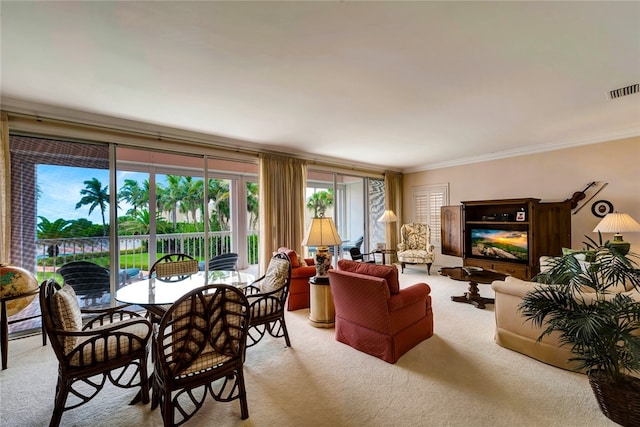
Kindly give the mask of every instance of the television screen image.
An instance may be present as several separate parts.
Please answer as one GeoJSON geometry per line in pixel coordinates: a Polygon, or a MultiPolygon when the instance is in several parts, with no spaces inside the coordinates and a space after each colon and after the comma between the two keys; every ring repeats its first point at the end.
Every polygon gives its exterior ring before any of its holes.
{"type": "Polygon", "coordinates": [[[471,229],[471,255],[475,257],[482,257],[509,261],[524,262],[528,262],[528,235],[526,231],[503,230],[489,229],[471,229]]]}

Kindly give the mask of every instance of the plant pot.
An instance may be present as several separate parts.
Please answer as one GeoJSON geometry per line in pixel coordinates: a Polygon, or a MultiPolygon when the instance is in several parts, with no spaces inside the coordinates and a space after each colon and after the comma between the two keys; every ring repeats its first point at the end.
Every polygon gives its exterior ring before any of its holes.
{"type": "Polygon", "coordinates": [[[611,420],[625,427],[640,426],[640,379],[625,375],[621,381],[614,381],[599,371],[593,371],[588,375],[589,381],[597,401],[603,413],[611,420]]]}

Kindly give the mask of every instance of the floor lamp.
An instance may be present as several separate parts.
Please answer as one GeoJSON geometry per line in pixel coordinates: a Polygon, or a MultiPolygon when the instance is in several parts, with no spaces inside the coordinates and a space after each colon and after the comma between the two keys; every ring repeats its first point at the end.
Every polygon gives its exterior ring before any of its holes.
{"type": "MultiPolygon", "coordinates": [[[[380,222],[385,223],[385,249],[391,249],[391,229],[389,224],[398,221],[396,214],[391,210],[385,210],[382,216],[377,220],[380,222]]],[[[393,260],[390,261],[393,263],[393,260]]]]}

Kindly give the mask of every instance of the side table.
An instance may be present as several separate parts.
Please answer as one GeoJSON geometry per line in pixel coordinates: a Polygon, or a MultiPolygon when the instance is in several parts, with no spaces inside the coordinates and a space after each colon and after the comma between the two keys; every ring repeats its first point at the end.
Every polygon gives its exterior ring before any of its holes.
{"type": "Polygon", "coordinates": [[[376,249],[371,252],[371,253],[376,254],[381,254],[382,258],[382,264],[386,266],[386,255],[390,255],[390,263],[393,263],[393,259],[397,252],[396,250],[392,249],[376,249]]]}
{"type": "Polygon", "coordinates": [[[315,276],[309,279],[310,293],[310,308],[309,321],[312,326],[320,328],[333,328],[335,325],[335,310],[328,277],[315,277],[315,276]]]}

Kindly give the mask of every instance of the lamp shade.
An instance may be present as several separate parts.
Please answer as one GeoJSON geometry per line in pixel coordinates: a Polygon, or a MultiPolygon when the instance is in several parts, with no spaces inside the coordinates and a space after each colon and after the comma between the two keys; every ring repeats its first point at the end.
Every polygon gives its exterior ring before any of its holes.
{"type": "Polygon", "coordinates": [[[380,222],[389,223],[398,221],[398,219],[394,212],[391,210],[385,210],[383,214],[378,220],[378,222],[380,222]]]}
{"type": "Polygon", "coordinates": [[[613,233],[632,232],[640,232],[640,224],[634,220],[631,216],[625,213],[610,213],[606,215],[594,229],[593,232],[613,233]]]}
{"type": "Polygon", "coordinates": [[[340,245],[342,241],[337,231],[332,218],[326,218],[313,218],[311,224],[307,230],[304,238],[302,242],[302,246],[333,246],[340,245]]]}

